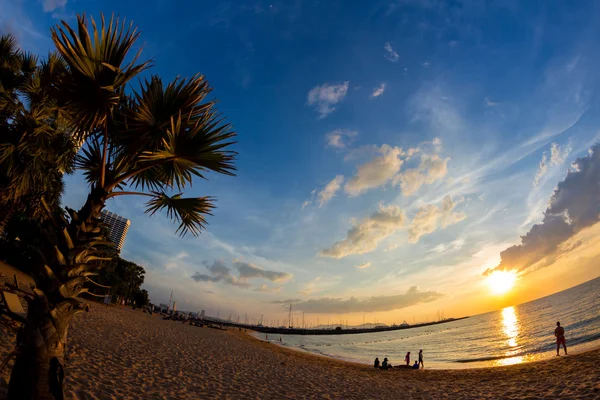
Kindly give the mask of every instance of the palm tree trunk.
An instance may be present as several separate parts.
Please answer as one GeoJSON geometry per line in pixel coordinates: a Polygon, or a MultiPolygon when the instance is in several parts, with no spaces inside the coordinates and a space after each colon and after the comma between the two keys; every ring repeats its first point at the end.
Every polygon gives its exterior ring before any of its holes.
{"type": "MultiPolygon", "coordinates": [[[[69,270],[79,265],[72,260],[65,266],[66,259],[59,260],[54,252],[59,250],[63,254],[69,254],[69,246],[57,235],[48,235],[48,245],[39,249],[43,252],[42,263],[36,266],[39,274],[35,275],[36,280],[35,297],[29,301],[26,320],[17,337],[18,350],[14,366],[12,370],[9,385],[9,399],[63,400],[64,357],[69,326],[74,315],[79,309],[79,303],[74,297],[78,292],[69,295],[70,291],[60,291],[59,287],[72,277],[67,276],[69,270]],[[42,271],[46,268],[44,262],[48,262],[50,268],[53,272],[50,280],[42,278],[42,271]],[[57,277],[63,277],[61,281],[57,282],[57,277]]],[[[70,247],[86,245],[85,233],[82,237],[78,233],[83,223],[89,228],[94,226],[94,221],[104,206],[105,190],[93,189],[77,218],[72,219],[68,226],[56,227],[58,232],[69,231],[73,240],[70,247]]]]}
{"type": "Polygon", "coordinates": [[[36,299],[29,304],[27,321],[18,333],[17,338],[18,353],[10,378],[8,399],[62,400],[64,398],[63,385],[64,371],[63,371],[65,347],[68,327],[73,314],[69,313],[62,314],[55,311],[53,316],[43,301],[36,299]]]}
{"type": "Polygon", "coordinates": [[[105,205],[107,193],[104,189],[94,187],[89,194],[85,204],[78,213],[79,217],[84,221],[91,221],[92,218],[98,218],[101,212],[105,205]]]}

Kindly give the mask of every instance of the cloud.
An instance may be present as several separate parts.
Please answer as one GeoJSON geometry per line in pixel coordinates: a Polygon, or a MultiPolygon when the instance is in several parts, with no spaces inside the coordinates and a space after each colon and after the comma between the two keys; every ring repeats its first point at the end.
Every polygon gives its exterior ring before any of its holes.
{"type": "Polygon", "coordinates": [[[600,186],[597,179],[600,174],[600,143],[590,149],[586,157],[579,158],[574,162],[565,179],[558,184],[550,200],[541,223],[533,226],[528,233],[521,237],[521,243],[510,247],[500,253],[501,261],[499,265],[494,268],[486,270],[485,275],[497,270],[512,270],[523,273],[551,265],[559,255],[570,250],[569,246],[562,246],[566,241],[583,229],[591,226],[600,221],[600,186]]]}
{"type": "Polygon", "coordinates": [[[318,193],[317,198],[319,207],[321,207],[334,197],[337,192],[341,189],[344,178],[342,175],[337,175],[334,179],[327,184],[323,190],[318,193]]]}
{"type": "Polygon", "coordinates": [[[190,277],[197,282],[204,282],[223,283],[244,288],[251,288],[250,280],[255,279],[265,279],[275,283],[284,283],[290,280],[294,276],[288,273],[267,270],[253,264],[236,260],[233,262],[233,266],[238,270],[239,276],[234,276],[231,272],[231,268],[226,265],[223,260],[216,260],[212,265],[207,266],[208,274],[196,272],[190,277]]]}
{"type": "Polygon", "coordinates": [[[239,261],[234,261],[234,265],[239,272],[240,279],[248,280],[249,279],[260,278],[269,280],[276,283],[284,283],[288,281],[293,277],[289,273],[266,270],[260,267],[250,263],[239,261]]]}
{"type": "Polygon", "coordinates": [[[335,105],[341,102],[345,97],[347,93],[349,82],[348,81],[337,85],[330,85],[326,83],[320,86],[316,86],[309,91],[307,98],[307,103],[309,106],[313,106],[320,115],[320,118],[324,118],[336,109],[335,105]]]}
{"type": "Polygon", "coordinates": [[[344,188],[346,193],[352,196],[355,196],[367,190],[379,187],[393,180],[400,170],[403,163],[401,157],[406,154],[400,147],[394,147],[384,144],[379,148],[375,147],[378,155],[368,162],[358,166],[356,174],[347,182],[344,188]]]}
{"type": "Polygon", "coordinates": [[[555,142],[551,144],[551,152],[550,161],[552,165],[559,165],[564,163],[570,152],[571,148],[570,144],[561,149],[561,147],[555,142]]]}
{"type": "Polygon", "coordinates": [[[566,159],[571,152],[571,148],[570,143],[562,148],[557,143],[553,142],[550,149],[550,158],[545,151],[542,155],[542,158],[539,165],[538,170],[535,176],[533,184],[534,186],[538,185],[541,179],[547,172],[550,166],[555,166],[563,164],[566,159]]]}
{"type": "Polygon", "coordinates": [[[440,207],[430,204],[421,207],[413,219],[408,229],[409,243],[417,243],[422,236],[432,233],[439,228],[445,229],[448,226],[464,220],[467,216],[464,212],[453,212],[456,205],[449,196],[445,196],[440,207]]]}
{"type": "Polygon", "coordinates": [[[285,300],[279,300],[273,301],[270,303],[275,304],[285,304],[289,305],[290,303],[294,304],[302,301],[302,299],[287,299],[285,300]]]}
{"type": "Polygon", "coordinates": [[[383,83],[381,85],[374,89],[374,90],[370,96],[370,98],[375,98],[381,96],[384,92],[387,84],[383,83]]]}
{"type": "MultiPolygon", "coordinates": [[[[443,159],[434,154],[432,155],[423,154],[421,157],[421,164],[416,168],[406,170],[404,173],[400,174],[394,179],[394,183],[400,184],[404,195],[409,196],[415,194],[420,187],[426,184],[431,184],[447,175],[447,164],[450,158],[443,159]]],[[[437,138],[433,140],[435,142],[437,138]]]]}
{"type": "Polygon", "coordinates": [[[328,298],[312,299],[305,301],[297,302],[294,307],[297,310],[317,314],[365,313],[372,312],[382,312],[406,308],[417,304],[433,302],[445,296],[439,292],[431,291],[420,291],[417,286],[413,286],[404,294],[385,296],[377,296],[364,299],[360,299],[352,297],[346,300],[338,298],[328,298]]]}
{"type": "Polygon", "coordinates": [[[345,148],[352,143],[354,139],[358,134],[358,132],[349,130],[341,129],[337,129],[327,133],[325,137],[326,137],[327,145],[329,147],[340,148],[345,148]]]}
{"type": "Polygon", "coordinates": [[[386,59],[392,62],[396,62],[400,59],[398,54],[393,48],[389,42],[385,42],[384,49],[386,52],[384,56],[386,59]]]}
{"type": "Polygon", "coordinates": [[[547,156],[546,152],[542,153],[542,158],[539,165],[538,170],[535,176],[534,180],[533,185],[536,186],[538,185],[541,179],[546,173],[548,169],[547,156]]]}
{"type": "Polygon", "coordinates": [[[283,291],[283,288],[281,287],[271,287],[266,284],[259,285],[261,286],[255,288],[254,291],[266,293],[279,293],[283,291]]]}
{"type": "Polygon", "coordinates": [[[43,0],[43,8],[44,12],[50,12],[55,10],[59,8],[63,8],[67,5],[67,0],[43,0]]]}
{"type": "Polygon", "coordinates": [[[485,102],[485,106],[488,107],[494,107],[498,105],[500,103],[490,100],[487,96],[484,100],[485,102]]]}
{"type": "Polygon", "coordinates": [[[371,262],[366,262],[356,266],[355,268],[358,269],[363,269],[370,268],[372,264],[371,262]]]}
{"type": "Polygon", "coordinates": [[[414,94],[409,102],[407,111],[413,121],[421,120],[427,122],[431,127],[432,131],[443,133],[451,132],[456,133],[462,132],[465,127],[462,118],[455,105],[458,103],[453,96],[449,95],[449,91],[438,85],[424,85],[421,89],[414,94]]]}
{"type": "Polygon", "coordinates": [[[370,252],[376,249],[379,243],[391,235],[404,226],[405,220],[404,212],[398,206],[380,204],[379,209],[368,217],[359,222],[354,224],[352,228],[348,230],[346,238],[335,243],[331,248],[320,251],[318,255],[322,257],[328,257],[340,259],[353,254],[362,254],[370,252]]]}

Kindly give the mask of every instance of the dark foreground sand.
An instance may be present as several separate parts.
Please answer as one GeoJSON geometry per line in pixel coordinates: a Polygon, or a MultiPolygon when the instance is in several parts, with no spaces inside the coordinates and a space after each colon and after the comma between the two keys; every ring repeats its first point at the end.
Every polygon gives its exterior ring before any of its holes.
{"type": "MultiPolygon", "coordinates": [[[[66,384],[67,399],[194,399],[207,398],[272,399],[295,398],[356,399],[444,399],[557,398],[600,399],[600,350],[570,357],[513,366],[470,370],[412,370],[378,371],[367,366],[343,362],[281,348],[275,345],[262,342],[236,330],[222,331],[185,325],[128,309],[91,304],[91,312],[77,316],[70,332],[66,384]]],[[[6,326],[0,325],[0,358],[6,356],[14,344],[14,338],[6,326]]],[[[8,368],[0,374],[0,387],[5,386],[10,372],[8,368]]]]}

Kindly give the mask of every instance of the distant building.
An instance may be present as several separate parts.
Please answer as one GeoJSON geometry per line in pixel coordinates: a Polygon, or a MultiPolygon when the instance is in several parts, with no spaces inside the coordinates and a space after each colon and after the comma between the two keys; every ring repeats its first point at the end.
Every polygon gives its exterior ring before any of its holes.
{"type": "Polygon", "coordinates": [[[103,210],[101,213],[100,219],[110,227],[109,235],[110,241],[114,243],[116,250],[119,251],[122,249],[131,221],[114,213],[109,211],[103,210]]]}

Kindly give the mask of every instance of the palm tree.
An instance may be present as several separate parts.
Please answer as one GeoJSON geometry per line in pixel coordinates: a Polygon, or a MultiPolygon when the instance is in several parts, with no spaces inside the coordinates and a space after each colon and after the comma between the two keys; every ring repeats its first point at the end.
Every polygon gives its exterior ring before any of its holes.
{"type": "Polygon", "coordinates": [[[63,189],[63,172],[70,172],[75,152],[74,144],[53,95],[53,82],[59,80],[66,67],[61,58],[52,54],[39,65],[37,56],[18,50],[16,39],[9,35],[0,36],[0,190],[2,194],[0,201],[0,233],[13,214],[18,212],[29,218],[38,219],[46,215],[39,200],[43,196],[51,207],[58,206],[63,189]]]}
{"type": "Polygon", "coordinates": [[[182,236],[189,232],[196,236],[207,226],[205,217],[215,207],[212,197],[184,198],[182,191],[191,184],[194,177],[205,178],[208,170],[233,176],[235,152],[227,149],[232,145],[235,134],[215,109],[216,101],[205,99],[211,90],[203,76],[197,75],[189,79],[176,79],[165,86],[157,75],[141,80],[139,89],[135,90],[128,86],[129,81],[149,67],[149,62],[138,63],[140,52],[128,58],[139,35],[136,29],[113,16],[107,24],[103,16],[99,28],[92,18],[90,30],[85,16],[79,16],[76,31],[64,22],[52,30],[52,37],[59,54],[65,61],[67,71],[54,86],[58,107],[70,122],[68,128],[77,141],[84,140],[85,144],[75,160],[75,168],[82,171],[91,188],[86,201],[80,211],[54,212],[48,207],[48,218],[43,227],[46,241],[36,253],[33,264],[36,269],[34,295],[29,301],[28,314],[17,339],[19,349],[9,384],[9,398],[63,398],[62,384],[65,348],[69,325],[74,315],[84,309],[76,297],[87,290],[85,285],[96,272],[103,248],[107,243],[99,217],[106,201],[117,196],[136,195],[147,197],[146,212],[152,214],[163,210],[179,224],[177,231],[182,236]]]}

